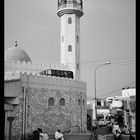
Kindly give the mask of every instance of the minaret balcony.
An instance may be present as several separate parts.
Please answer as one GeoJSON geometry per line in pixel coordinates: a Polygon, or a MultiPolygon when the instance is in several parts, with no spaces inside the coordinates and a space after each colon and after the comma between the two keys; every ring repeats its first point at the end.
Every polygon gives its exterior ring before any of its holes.
{"type": "Polygon", "coordinates": [[[62,15],[67,14],[75,14],[79,16],[80,18],[83,14],[83,11],[82,0],[58,0],[58,4],[57,8],[58,6],[57,11],[57,15],[61,17],[62,15]]]}
{"type": "Polygon", "coordinates": [[[65,14],[74,14],[74,13],[80,17],[83,16],[83,10],[82,10],[80,5],[77,6],[76,4],[64,4],[60,6],[59,6],[57,10],[57,15],[60,17],[65,14]]]}
{"type": "Polygon", "coordinates": [[[83,5],[72,3],[65,3],[61,4],[58,4],[58,9],[57,10],[59,10],[59,9],[69,7],[69,8],[72,7],[70,8],[74,7],[81,10],[83,9],[82,6],[83,5]]]}

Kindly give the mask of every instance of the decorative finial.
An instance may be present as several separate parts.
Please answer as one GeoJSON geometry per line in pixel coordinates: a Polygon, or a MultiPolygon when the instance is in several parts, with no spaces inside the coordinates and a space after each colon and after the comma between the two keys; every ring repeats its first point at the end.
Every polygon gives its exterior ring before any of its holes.
{"type": "Polygon", "coordinates": [[[15,47],[19,46],[18,45],[16,40],[15,43],[15,47]]]}

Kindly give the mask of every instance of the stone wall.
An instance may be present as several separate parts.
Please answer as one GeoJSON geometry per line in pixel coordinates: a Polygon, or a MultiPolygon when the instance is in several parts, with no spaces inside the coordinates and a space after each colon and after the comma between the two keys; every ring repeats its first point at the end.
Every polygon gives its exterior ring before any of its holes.
{"type": "Polygon", "coordinates": [[[25,73],[21,73],[21,92],[19,98],[19,105],[16,106],[14,111],[15,117],[15,119],[12,124],[12,135],[16,136],[17,135],[22,135],[24,132],[25,134],[32,133],[36,128],[41,128],[49,133],[53,133],[58,129],[62,129],[60,130],[65,131],[73,133],[82,132],[86,132],[87,128],[86,123],[87,119],[86,98],[86,83],[82,81],[77,81],[70,79],[61,78],[55,77],[47,77],[29,74],[25,73]],[[52,107],[49,103],[50,98],[54,98],[54,104],[52,107]],[[59,103],[62,98],[66,101],[63,107],[59,103]]]}

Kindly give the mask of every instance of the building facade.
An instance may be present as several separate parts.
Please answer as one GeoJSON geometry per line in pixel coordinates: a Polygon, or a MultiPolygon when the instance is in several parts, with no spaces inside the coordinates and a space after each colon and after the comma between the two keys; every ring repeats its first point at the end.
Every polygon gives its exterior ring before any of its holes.
{"type": "Polygon", "coordinates": [[[136,132],[136,88],[134,87],[128,87],[130,88],[126,88],[122,89],[122,96],[124,99],[125,104],[124,107],[124,121],[125,125],[129,125],[132,129],[131,130],[132,132],[136,132]]]}
{"type": "MultiPolygon", "coordinates": [[[[52,77],[45,77],[31,74],[24,73],[20,73],[18,83],[15,83],[16,87],[13,91],[11,89],[12,85],[6,85],[15,82],[13,78],[5,81],[5,88],[6,93],[10,93],[10,95],[5,95],[5,106],[11,106],[11,111],[5,108],[6,124],[8,124],[4,127],[10,126],[10,122],[9,122],[8,118],[13,117],[13,120],[11,126],[11,134],[13,139],[15,140],[27,135],[27,134],[31,133],[39,127],[46,131],[46,130],[50,133],[54,133],[57,129],[61,129],[63,131],[73,133],[86,132],[86,113],[87,115],[86,106],[86,85],[84,82],[67,79],[52,77]],[[15,94],[15,90],[18,90],[16,95],[12,95],[11,93],[15,94]],[[15,100],[12,99],[15,98],[15,100]]],[[[9,128],[5,128],[6,132],[5,131],[7,137],[9,134],[9,128]]]]}
{"type": "MultiPolygon", "coordinates": [[[[82,10],[82,0],[64,0],[66,1],[60,0],[63,2],[58,7],[57,15],[61,17],[61,65],[45,64],[36,64],[32,63],[31,59],[27,53],[22,49],[18,46],[17,41],[14,47],[9,48],[6,52],[5,59],[5,80],[4,84],[5,90],[4,98],[5,124],[5,140],[17,140],[26,139],[28,134],[33,133],[33,131],[39,128],[50,133],[54,133],[57,129],[61,129],[64,132],[74,133],[87,132],[87,111],[86,106],[87,102],[86,83],[80,79],[80,22],[79,20],[83,13],[82,10]],[[46,69],[67,70],[74,72],[74,79],[65,78],[52,76],[43,76],[38,73],[46,69]],[[68,20],[68,24],[66,23],[68,20]]],[[[60,4],[60,1],[57,2],[60,4]]]]}

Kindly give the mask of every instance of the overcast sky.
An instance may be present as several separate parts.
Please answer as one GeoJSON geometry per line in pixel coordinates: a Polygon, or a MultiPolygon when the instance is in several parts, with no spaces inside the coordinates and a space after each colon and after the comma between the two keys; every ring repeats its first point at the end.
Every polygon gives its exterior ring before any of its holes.
{"type": "MultiPolygon", "coordinates": [[[[97,96],[108,96],[115,95],[121,93],[121,88],[135,85],[135,0],[83,0],[83,8],[84,14],[81,18],[80,23],[81,40],[80,44],[81,52],[81,79],[87,82],[87,95],[93,97],[94,97],[94,71],[97,66],[107,61],[111,61],[111,65],[104,66],[99,68],[96,73],[97,79],[97,96]]],[[[60,19],[57,15],[57,0],[5,0],[5,43],[5,49],[13,47],[15,38],[18,42],[19,46],[25,50],[29,55],[34,63],[39,63],[56,64],[60,64],[60,19]]]]}

